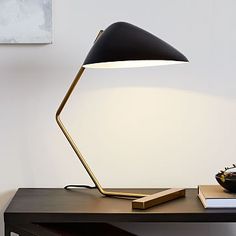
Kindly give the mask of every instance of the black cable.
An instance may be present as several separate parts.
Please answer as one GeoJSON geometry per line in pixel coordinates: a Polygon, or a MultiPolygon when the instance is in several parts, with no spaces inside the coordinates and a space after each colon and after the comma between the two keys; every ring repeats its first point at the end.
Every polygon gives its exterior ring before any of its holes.
{"type": "Polygon", "coordinates": [[[97,187],[96,186],[82,185],[67,185],[63,188],[67,190],[68,190],[72,188],[83,188],[92,189],[96,189],[97,187]]]}

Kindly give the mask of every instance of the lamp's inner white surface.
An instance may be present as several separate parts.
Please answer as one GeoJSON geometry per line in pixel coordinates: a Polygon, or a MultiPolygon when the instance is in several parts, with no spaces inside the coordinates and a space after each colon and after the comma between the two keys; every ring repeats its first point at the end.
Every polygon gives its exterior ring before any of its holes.
{"type": "Polygon", "coordinates": [[[124,68],[141,67],[154,66],[165,65],[176,64],[185,63],[187,62],[182,61],[164,60],[135,60],[131,61],[122,61],[106,62],[87,64],[83,65],[83,67],[88,68],[124,68]]]}

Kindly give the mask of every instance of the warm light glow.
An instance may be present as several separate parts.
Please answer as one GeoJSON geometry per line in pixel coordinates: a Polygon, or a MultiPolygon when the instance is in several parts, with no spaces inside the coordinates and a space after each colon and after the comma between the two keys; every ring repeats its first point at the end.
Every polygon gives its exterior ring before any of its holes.
{"type": "Polygon", "coordinates": [[[166,65],[175,64],[186,63],[185,61],[181,61],[163,60],[135,60],[131,61],[122,61],[106,62],[87,64],[83,65],[84,68],[124,68],[141,67],[153,66],[166,65]]]}

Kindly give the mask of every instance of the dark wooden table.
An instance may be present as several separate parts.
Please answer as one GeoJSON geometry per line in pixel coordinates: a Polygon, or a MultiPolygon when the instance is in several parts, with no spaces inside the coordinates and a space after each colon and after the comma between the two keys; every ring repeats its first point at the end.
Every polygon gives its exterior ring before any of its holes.
{"type": "MultiPolygon", "coordinates": [[[[187,189],[185,198],[177,199],[146,210],[133,210],[131,207],[131,200],[126,199],[103,197],[96,189],[92,190],[86,189],[74,190],[70,190],[47,188],[24,188],[17,191],[15,195],[4,214],[5,226],[5,235],[9,236],[11,231],[24,236],[39,235],[48,236],[63,235],[67,236],[72,235],[106,235],[134,235],[111,225],[112,223],[121,222],[236,222],[236,209],[204,209],[200,201],[197,196],[197,189],[187,189]]],[[[126,189],[130,192],[134,192],[155,193],[164,189],[126,189]]]]}

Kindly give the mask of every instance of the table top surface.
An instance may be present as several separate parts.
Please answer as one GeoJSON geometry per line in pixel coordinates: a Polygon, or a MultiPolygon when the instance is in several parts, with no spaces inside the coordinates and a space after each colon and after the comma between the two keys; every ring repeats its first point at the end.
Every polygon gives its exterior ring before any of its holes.
{"type": "MultiPolygon", "coordinates": [[[[198,198],[197,193],[197,189],[186,189],[186,197],[181,198],[168,202],[159,205],[145,210],[132,209],[131,199],[126,199],[106,197],[102,196],[96,189],[85,189],[67,190],[56,188],[21,188],[16,193],[9,205],[4,214],[5,221],[12,222],[79,222],[236,222],[236,208],[229,209],[225,208],[209,209],[205,209],[198,198]]],[[[145,193],[152,194],[160,191],[164,189],[122,189],[122,191],[145,193]]]]}

